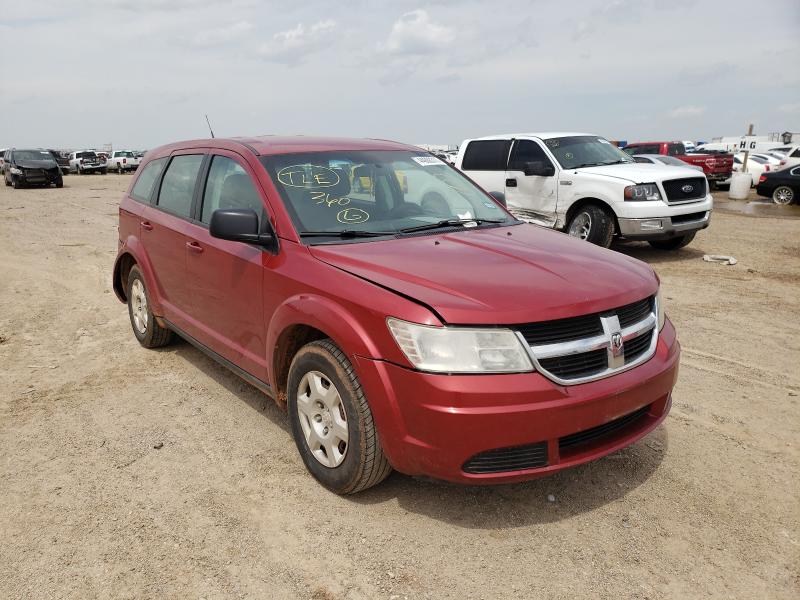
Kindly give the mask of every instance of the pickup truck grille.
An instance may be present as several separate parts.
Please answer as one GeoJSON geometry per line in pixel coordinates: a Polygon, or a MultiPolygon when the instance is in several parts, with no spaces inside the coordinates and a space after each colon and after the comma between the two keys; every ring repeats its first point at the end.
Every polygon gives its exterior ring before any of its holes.
{"type": "Polygon", "coordinates": [[[529,354],[538,371],[558,383],[565,385],[578,384],[608,376],[636,366],[646,361],[654,354],[657,337],[657,315],[656,298],[650,297],[613,310],[566,319],[521,325],[516,327],[518,334],[529,345],[529,354]]]}
{"type": "Polygon", "coordinates": [[[663,181],[663,185],[668,202],[682,202],[703,199],[707,193],[707,185],[704,177],[694,177],[663,181]]]}

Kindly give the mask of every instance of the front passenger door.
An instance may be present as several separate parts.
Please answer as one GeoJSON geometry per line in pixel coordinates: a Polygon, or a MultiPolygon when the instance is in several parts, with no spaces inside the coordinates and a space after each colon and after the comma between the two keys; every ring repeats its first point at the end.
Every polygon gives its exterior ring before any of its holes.
{"type": "Polygon", "coordinates": [[[524,170],[526,163],[539,162],[546,166],[552,166],[552,162],[537,141],[523,139],[515,141],[512,149],[506,174],[506,180],[505,195],[508,209],[516,216],[521,219],[550,227],[554,226],[556,219],[557,193],[557,179],[555,175],[549,176],[525,175],[524,170]]]}

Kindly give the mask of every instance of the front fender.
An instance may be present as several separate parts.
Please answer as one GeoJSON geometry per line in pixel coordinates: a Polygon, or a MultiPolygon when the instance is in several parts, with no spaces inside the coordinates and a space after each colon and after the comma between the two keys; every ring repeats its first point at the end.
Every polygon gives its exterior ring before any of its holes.
{"type": "Polygon", "coordinates": [[[116,296],[123,303],[127,302],[126,291],[122,285],[122,277],[121,268],[124,263],[124,257],[129,256],[139,268],[143,275],[148,293],[148,301],[154,315],[163,316],[161,301],[162,294],[155,277],[151,261],[139,239],[130,235],[120,246],[113,268],[113,288],[116,296]]]}

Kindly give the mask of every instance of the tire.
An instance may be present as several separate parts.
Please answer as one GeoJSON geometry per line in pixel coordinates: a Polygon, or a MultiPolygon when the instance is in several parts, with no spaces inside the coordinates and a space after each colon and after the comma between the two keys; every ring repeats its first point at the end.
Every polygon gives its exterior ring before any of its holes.
{"type": "Polygon", "coordinates": [[[100,170],[99,168],[99,173],[102,175],[106,175],[107,173],[107,168],[101,168],[100,170]]]}
{"type": "Polygon", "coordinates": [[[353,494],[378,484],[390,474],[392,469],[383,452],[370,408],[352,365],[343,352],[329,339],[311,342],[302,347],[292,360],[288,381],[288,412],[295,443],[307,469],[323,486],[338,494],[353,494]]]}
{"type": "Polygon", "coordinates": [[[665,240],[652,240],[648,242],[652,247],[661,250],[676,250],[685,247],[695,239],[696,232],[691,232],[691,233],[665,240]]]}
{"type": "Polygon", "coordinates": [[[717,189],[721,191],[727,191],[730,189],[730,185],[728,184],[717,184],[717,189]]]}
{"type": "Polygon", "coordinates": [[[123,174],[123,170],[122,166],[118,164],[117,167],[117,173],[118,175],[122,175],[123,174]]]}
{"type": "Polygon", "coordinates": [[[21,189],[25,186],[24,185],[19,179],[12,179],[12,185],[14,189],[21,189]]]}
{"type": "Polygon", "coordinates": [[[161,327],[157,322],[151,310],[144,279],[138,266],[134,265],[129,272],[127,286],[127,302],[131,324],[135,337],[144,348],[155,348],[167,345],[172,339],[172,331],[161,327]]]}
{"type": "Polygon", "coordinates": [[[6,186],[10,187],[12,185],[8,178],[4,177],[4,181],[6,186]]]}
{"type": "Polygon", "coordinates": [[[795,198],[795,193],[793,189],[788,186],[779,186],[773,191],[772,195],[772,199],[775,204],[783,205],[787,205],[792,203],[795,198]]]}
{"type": "Polygon", "coordinates": [[[62,188],[64,187],[63,178],[63,177],[56,180],[55,184],[56,188],[62,188]]]}
{"type": "Polygon", "coordinates": [[[592,204],[587,204],[580,208],[571,218],[567,226],[566,231],[570,236],[585,240],[602,247],[608,248],[612,241],[615,229],[613,216],[599,206],[592,204]]]}

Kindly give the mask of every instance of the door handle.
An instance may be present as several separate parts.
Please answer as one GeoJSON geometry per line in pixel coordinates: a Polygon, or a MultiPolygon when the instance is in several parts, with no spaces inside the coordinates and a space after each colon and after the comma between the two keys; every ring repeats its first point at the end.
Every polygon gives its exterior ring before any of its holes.
{"type": "Polygon", "coordinates": [[[517,182],[516,178],[507,178],[505,183],[506,187],[517,187],[517,182]]]}
{"type": "Polygon", "coordinates": [[[141,228],[147,231],[152,231],[153,229],[153,225],[147,221],[140,222],[141,228]]]}
{"type": "Polygon", "coordinates": [[[202,253],[204,249],[203,248],[200,244],[194,241],[191,241],[186,243],[187,248],[191,251],[195,253],[202,253]]]}

